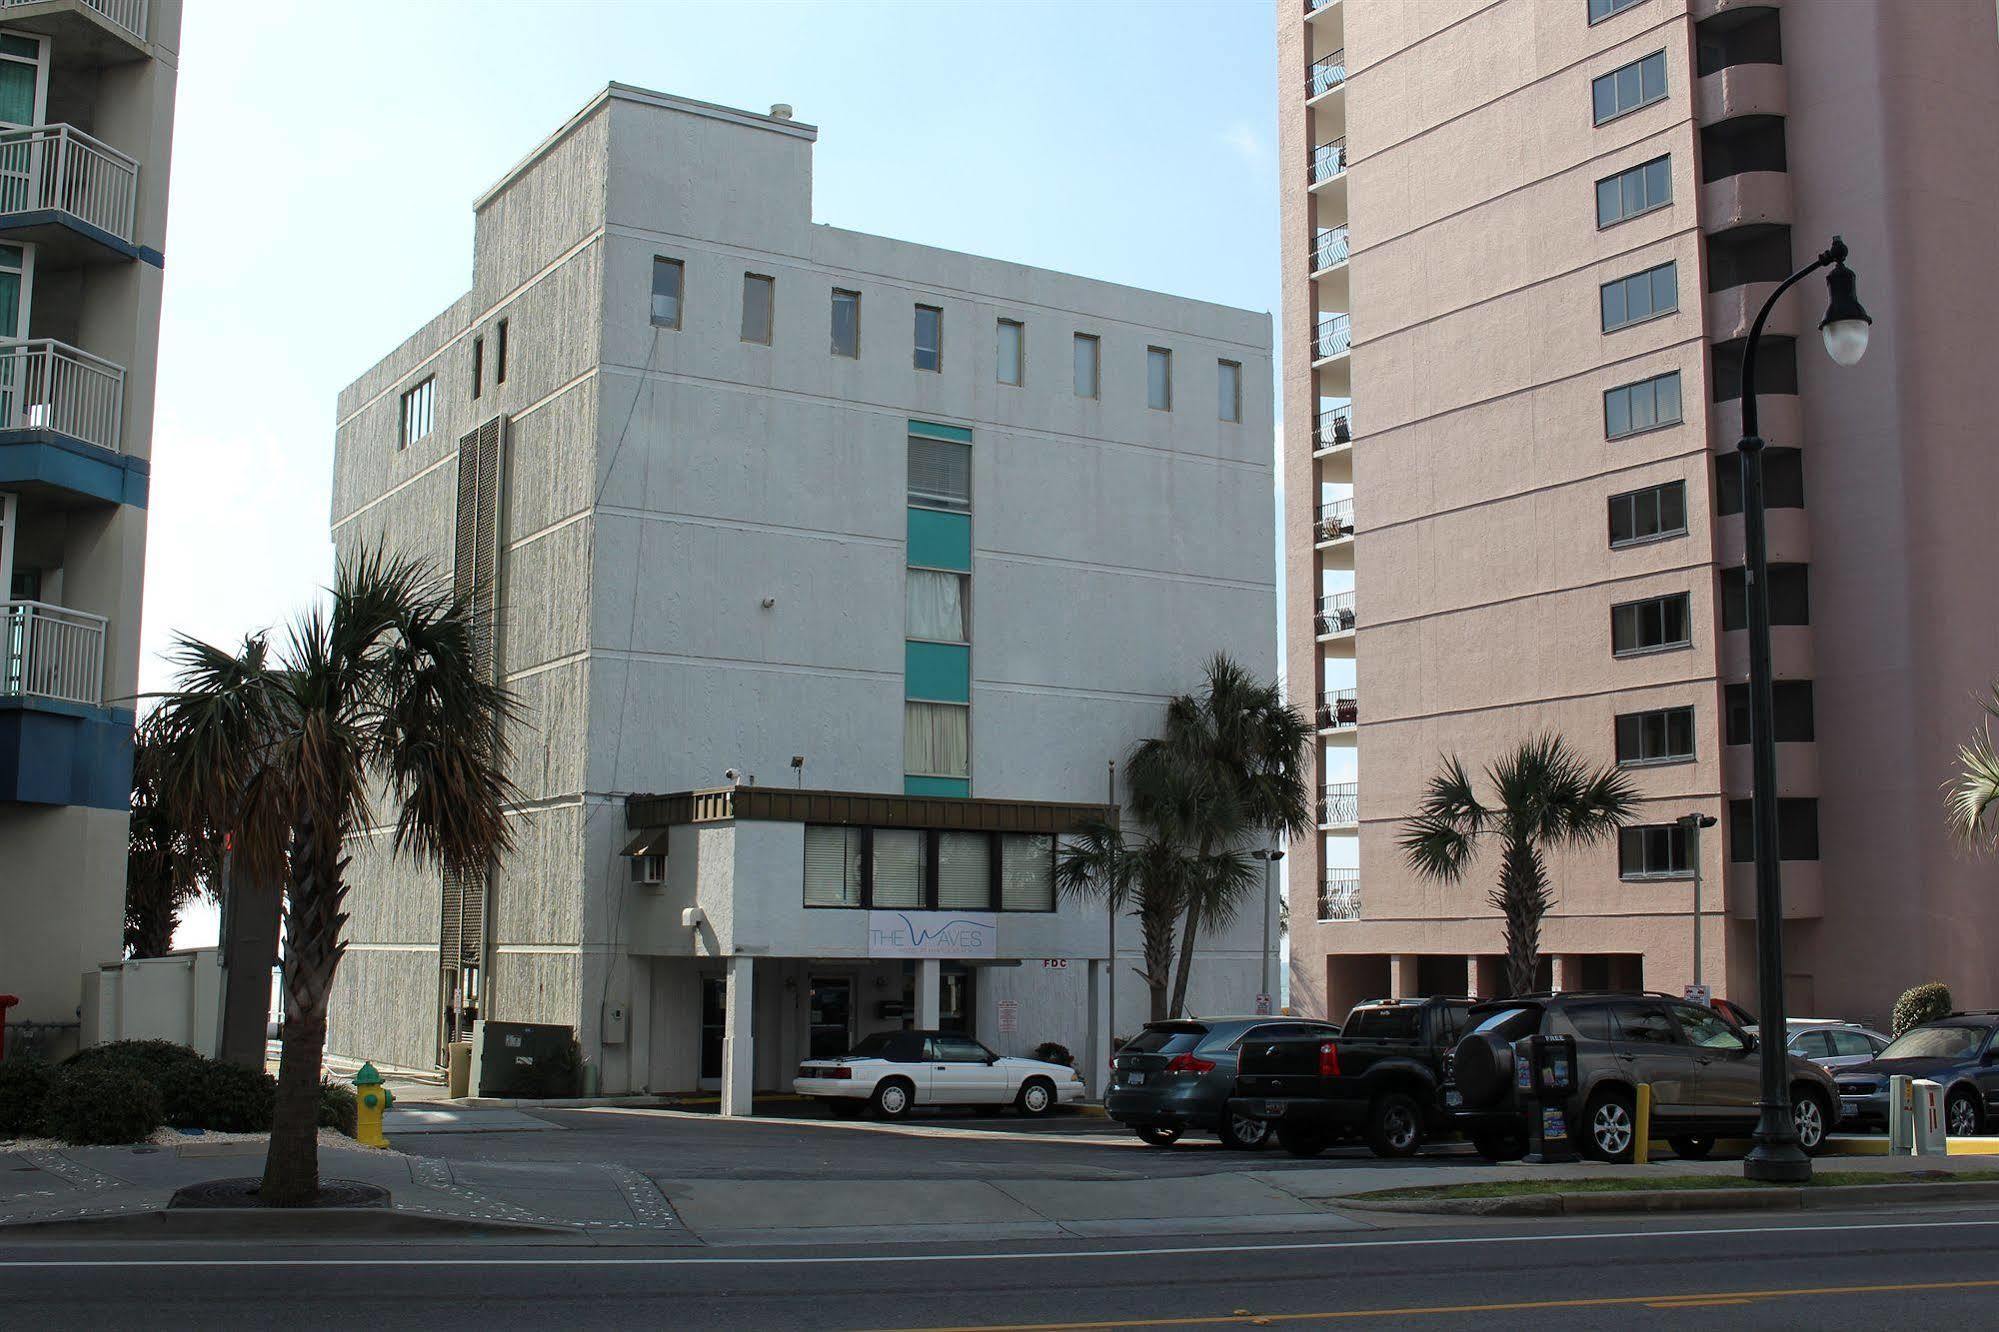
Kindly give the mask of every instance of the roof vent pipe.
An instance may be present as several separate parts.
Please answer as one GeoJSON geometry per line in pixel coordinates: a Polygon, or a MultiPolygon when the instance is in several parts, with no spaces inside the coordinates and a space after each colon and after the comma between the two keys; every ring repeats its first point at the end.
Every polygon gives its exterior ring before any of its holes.
{"type": "Polygon", "coordinates": [[[769,114],[771,118],[781,120],[789,120],[793,118],[793,109],[790,104],[778,103],[771,106],[769,114]]]}

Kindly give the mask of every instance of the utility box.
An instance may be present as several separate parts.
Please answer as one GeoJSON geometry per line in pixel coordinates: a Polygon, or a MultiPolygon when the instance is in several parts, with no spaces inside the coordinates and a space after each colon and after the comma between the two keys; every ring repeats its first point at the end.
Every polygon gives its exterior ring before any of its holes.
{"type": "Polygon", "coordinates": [[[475,1096],[532,1099],[575,1096],[577,1065],[573,1028],[561,1025],[493,1021],[481,1018],[473,1024],[470,1081],[475,1096]]]}
{"type": "Polygon", "coordinates": [[[453,1099],[469,1097],[471,1082],[472,1043],[455,1041],[447,1044],[447,1095],[453,1099]]]}
{"type": "Polygon", "coordinates": [[[1890,1154],[1900,1156],[1943,1156],[1949,1153],[1941,1084],[1928,1080],[1893,1074],[1889,1089],[1889,1118],[1890,1154]]]}

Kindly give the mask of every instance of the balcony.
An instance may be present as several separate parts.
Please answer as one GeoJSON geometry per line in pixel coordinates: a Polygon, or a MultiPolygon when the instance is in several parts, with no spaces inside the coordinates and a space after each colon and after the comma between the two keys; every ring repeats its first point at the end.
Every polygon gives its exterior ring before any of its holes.
{"type": "Polygon", "coordinates": [[[1353,500],[1349,498],[1325,502],[1319,505],[1315,522],[1315,545],[1323,547],[1339,541],[1351,539],[1355,533],[1353,500]]]}
{"type": "Polygon", "coordinates": [[[1358,825],[1357,809],[1358,805],[1357,782],[1325,784],[1321,789],[1317,811],[1317,824],[1320,829],[1352,828],[1358,825]]]}
{"type": "Polygon", "coordinates": [[[1312,16],[1330,8],[1335,4],[1338,0],[1304,0],[1304,13],[1308,19],[1312,16]]]}
{"type": "Polygon", "coordinates": [[[1356,629],[1355,592],[1345,591],[1320,597],[1315,613],[1315,635],[1321,641],[1344,635],[1351,635],[1356,629]]]}
{"type": "Polygon", "coordinates": [[[1351,447],[1353,437],[1351,405],[1319,411],[1315,419],[1313,437],[1315,453],[1351,447]]]}
{"type": "Polygon", "coordinates": [[[1320,320],[1315,330],[1313,345],[1314,362],[1321,362],[1345,355],[1351,350],[1351,320],[1349,315],[1337,314],[1320,320]]]}
{"type": "Polygon", "coordinates": [[[0,438],[9,432],[42,432],[64,436],[115,454],[121,450],[124,368],[51,338],[18,341],[0,341],[0,438]]]}
{"type": "Polygon", "coordinates": [[[147,56],[150,0],[0,0],[0,22],[54,38],[54,58],[58,66],[125,63],[147,56]]]}
{"type": "Polygon", "coordinates": [[[1314,237],[1310,252],[1310,267],[1312,272],[1318,273],[1346,263],[1349,255],[1349,230],[1346,225],[1320,230],[1314,237]]]}
{"type": "Polygon", "coordinates": [[[1329,871],[1321,881],[1318,902],[1318,918],[1320,922],[1354,921],[1361,919],[1361,899],[1357,871],[1336,871],[1329,871]]]}
{"type": "Polygon", "coordinates": [[[41,262],[82,263],[135,258],[138,252],[134,245],[138,162],[70,125],[58,124],[0,131],[0,237],[42,245],[41,262]]]}
{"type": "Polygon", "coordinates": [[[1316,145],[1312,148],[1308,168],[1308,185],[1314,188],[1330,182],[1344,174],[1348,164],[1344,137],[1329,142],[1316,145]]]}
{"type": "Polygon", "coordinates": [[[1343,86],[1347,76],[1345,57],[1343,48],[1310,63],[1306,83],[1306,98],[1308,102],[1343,86]]]}
{"type": "Polygon", "coordinates": [[[1316,727],[1321,734],[1350,731],[1358,727],[1357,689],[1347,688],[1322,692],[1318,699],[1316,714],[1316,727]]]}
{"type": "Polygon", "coordinates": [[[106,618],[39,601],[0,601],[0,698],[28,698],[95,707],[101,705],[106,618]]]}

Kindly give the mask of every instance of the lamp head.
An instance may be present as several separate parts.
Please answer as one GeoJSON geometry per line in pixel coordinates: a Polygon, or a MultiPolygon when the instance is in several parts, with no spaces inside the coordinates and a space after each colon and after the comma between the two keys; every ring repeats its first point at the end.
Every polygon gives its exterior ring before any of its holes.
{"type": "Polygon", "coordinates": [[[1819,326],[1829,356],[1841,367],[1853,366],[1863,357],[1868,344],[1871,318],[1857,299],[1857,278],[1844,262],[1846,250],[1842,241],[1835,236],[1832,252],[1836,258],[1827,276],[1829,300],[1826,313],[1819,326]]]}

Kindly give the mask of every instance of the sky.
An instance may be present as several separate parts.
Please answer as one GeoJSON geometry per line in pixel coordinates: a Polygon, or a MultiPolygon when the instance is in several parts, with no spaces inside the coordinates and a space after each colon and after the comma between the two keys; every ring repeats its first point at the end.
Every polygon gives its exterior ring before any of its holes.
{"type": "Polygon", "coordinates": [[[336,393],[470,286],[474,199],[611,80],[760,112],[781,101],[820,131],[813,164],[815,221],[1262,311],[1279,307],[1273,13],[1266,0],[1017,0],[832,3],[828,0],[579,0],[188,1],[183,25],[170,204],[140,678],[142,691],[171,683],[163,653],[177,633],[229,645],[304,608],[332,574],[329,504],[336,393]]]}

